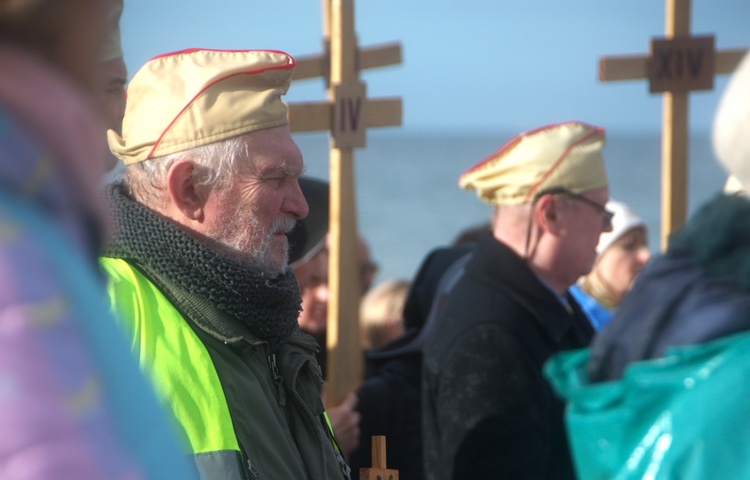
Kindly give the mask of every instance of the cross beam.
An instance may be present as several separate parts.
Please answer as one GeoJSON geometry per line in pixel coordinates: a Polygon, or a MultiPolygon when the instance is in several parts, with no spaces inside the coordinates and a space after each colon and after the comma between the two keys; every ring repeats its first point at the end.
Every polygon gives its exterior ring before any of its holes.
{"type": "MultiPolygon", "coordinates": [[[[362,70],[400,64],[402,60],[401,47],[400,43],[389,43],[376,46],[362,48],[357,51],[358,55],[358,62],[357,69],[362,70]]],[[[324,55],[319,54],[300,56],[295,56],[295,60],[294,81],[299,80],[322,77],[328,81],[330,69],[330,52],[327,51],[324,55]]]]}
{"type": "Polygon", "coordinates": [[[328,100],[324,102],[289,103],[289,119],[291,132],[329,131],[332,138],[330,153],[329,290],[327,325],[327,375],[324,402],[327,406],[337,405],[347,392],[353,391],[361,384],[363,371],[361,351],[359,345],[359,310],[360,296],[358,250],[353,157],[353,149],[366,146],[366,128],[401,125],[402,119],[402,103],[400,98],[368,99],[366,95],[366,85],[358,79],[360,69],[376,68],[401,62],[401,48],[397,43],[358,49],[354,27],[354,11],[353,0],[323,0],[324,54],[297,58],[293,80],[322,77],[326,80],[328,100]]]}
{"type": "MultiPolygon", "coordinates": [[[[289,104],[289,119],[292,132],[307,132],[328,130],[334,133],[343,131],[345,126],[335,124],[336,110],[348,108],[344,104],[327,101],[325,102],[298,102],[289,104]]],[[[364,99],[362,114],[352,115],[349,122],[362,120],[361,131],[369,128],[402,125],[402,100],[397,97],[377,99],[364,99]]],[[[402,59],[401,46],[397,43],[389,43],[355,50],[355,67],[356,71],[400,64],[402,59]]],[[[330,73],[331,69],[330,40],[324,41],[327,53],[295,57],[294,81],[322,77],[330,90],[330,73]]]]}
{"type": "Polygon", "coordinates": [[[715,52],[713,48],[713,37],[690,37],[690,0],[666,0],[665,39],[652,39],[650,56],[625,56],[601,58],[599,62],[599,80],[605,82],[612,81],[649,79],[651,93],[663,92],[662,145],[661,250],[666,250],[669,235],[685,223],[687,211],[688,108],[688,95],[690,90],[713,89],[713,75],[732,73],[747,50],[739,49],[715,52]]]}
{"type": "MultiPolygon", "coordinates": [[[[631,56],[618,56],[602,57],[599,62],[599,80],[603,82],[631,80],[640,80],[648,78],[649,72],[649,57],[638,55],[631,56]]],[[[731,74],[736,68],[747,51],[746,49],[730,49],[716,52],[714,58],[714,74],[731,74]]]]}
{"type": "MultiPolygon", "coordinates": [[[[326,125],[333,129],[336,105],[326,102],[299,102],[289,105],[289,119],[293,132],[304,132],[321,131],[321,125],[326,125]]],[[[361,119],[364,123],[362,128],[368,128],[392,126],[401,124],[402,102],[400,98],[385,98],[366,101],[365,108],[361,115],[361,119]]],[[[339,125],[339,129],[346,128],[339,125]]]]}

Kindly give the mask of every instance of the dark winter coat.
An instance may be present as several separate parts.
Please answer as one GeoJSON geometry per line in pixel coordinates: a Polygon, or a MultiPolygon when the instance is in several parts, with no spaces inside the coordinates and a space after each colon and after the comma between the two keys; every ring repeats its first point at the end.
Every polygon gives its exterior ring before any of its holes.
{"type": "Polygon", "coordinates": [[[473,257],[466,266],[464,274],[448,296],[425,346],[423,362],[423,433],[425,474],[429,480],[510,478],[517,479],[575,479],[563,422],[563,403],[554,393],[542,374],[542,366],[551,355],[562,350],[585,347],[590,341],[594,330],[573,299],[567,294],[568,307],[536,277],[521,258],[489,234],[480,239],[473,257]]]}
{"type": "Polygon", "coordinates": [[[427,255],[412,283],[405,303],[403,315],[407,330],[404,335],[378,350],[368,352],[366,358],[366,380],[357,392],[359,401],[357,408],[361,415],[359,448],[350,455],[349,462],[353,472],[353,478],[358,478],[359,468],[371,465],[371,436],[376,435],[386,435],[387,467],[399,470],[399,477],[404,480],[420,480],[424,478],[422,456],[421,409],[421,383],[422,351],[428,318],[443,275],[455,261],[472,250],[472,246],[436,248],[427,255]]]}
{"type": "MultiPolygon", "coordinates": [[[[349,457],[349,463],[353,473],[353,478],[358,478],[359,468],[371,466],[371,436],[376,435],[386,435],[387,468],[399,470],[399,477],[405,480],[422,480],[420,393],[421,352],[416,349],[391,356],[368,356],[366,360],[369,374],[367,379],[357,392],[358,400],[357,410],[361,413],[359,448],[349,457]]],[[[391,346],[397,348],[411,341],[418,332],[413,331],[399,339],[399,343],[391,346]]]]}

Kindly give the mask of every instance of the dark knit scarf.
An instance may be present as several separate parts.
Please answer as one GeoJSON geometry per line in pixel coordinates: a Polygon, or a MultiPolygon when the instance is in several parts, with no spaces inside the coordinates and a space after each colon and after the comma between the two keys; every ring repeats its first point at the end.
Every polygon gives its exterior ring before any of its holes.
{"type": "MultiPolygon", "coordinates": [[[[272,351],[276,351],[283,341],[296,329],[301,302],[297,281],[291,269],[275,278],[265,275],[209,249],[183,231],[176,224],[157,215],[139,203],[127,197],[121,185],[109,186],[107,194],[112,206],[116,227],[116,231],[111,243],[105,250],[104,256],[124,259],[142,268],[146,274],[152,273],[185,291],[206,301],[219,310],[240,321],[254,335],[269,342],[272,351]]],[[[231,327],[216,319],[209,326],[200,322],[211,322],[211,317],[200,319],[191,318],[203,329],[226,341],[233,333],[231,327]]]]}

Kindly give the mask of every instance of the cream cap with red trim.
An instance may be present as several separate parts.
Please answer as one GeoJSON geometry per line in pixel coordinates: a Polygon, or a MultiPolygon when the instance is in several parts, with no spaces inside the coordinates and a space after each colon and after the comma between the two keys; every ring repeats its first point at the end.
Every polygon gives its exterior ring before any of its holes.
{"type": "Polygon", "coordinates": [[[572,121],[542,127],[516,136],[488,157],[464,172],[459,179],[460,187],[467,190],[475,190],[481,200],[494,205],[518,205],[530,203],[539,193],[553,189],[562,188],[577,194],[603,187],[608,185],[602,152],[605,142],[605,133],[603,128],[579,122],[572,121]]]}
{"type": "Polygon", "coordinates": [[[288,124],[286,105],[280,100],[289,88],[295,63],[292,57],[284,52],[252,50],[212,50],[190,49],[166,54],[151,59],[134,75],[127,89],[127,101],[122,130],[122,137],[112,130],[108,131],[109,146],[113,153],[127,165],[155,157],[171,154],[254,131],[271,128],[288,124]]]}

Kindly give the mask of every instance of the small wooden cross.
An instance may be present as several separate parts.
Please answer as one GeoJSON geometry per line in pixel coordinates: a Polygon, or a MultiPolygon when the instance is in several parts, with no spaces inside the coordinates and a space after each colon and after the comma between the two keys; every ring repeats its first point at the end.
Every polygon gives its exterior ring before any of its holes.
{"type": "Polygon", "coordinates": [[[399,474],[398,470],[386,468],[386,440],[385,436],[372,436],[372,468],[360,468],[360,480],[399,480],[399,474]]]}
{"type": "Polygon", "coordinates": [[[743,49],[714,52],[714,36],[690,37],[690,0],[666,0],[665,39],[652,39],[650,56],[628,56],[601,58],[599,64],[599,80],[604,81],[631,80],[649,78],[651,93],[663,93],[661,229],[661,249],[665,251],[669,235],[685,223],[687,211],[688,108],[688,95],[691,90],[712,90],[714,75],[732,73],[747,50],[743,49]]]}
{"type": "Polygon", "coordinates": [[[323,0],[324,39],[325,55],[297,59],[293,81],[322,75],[327,79],[328,102],[289,103],[289,121],[292,132],[329,130],[332,139],[330,152],[329,291],[327,326],[327,374],[324,403],[328,406],[337,405],[347,392],[353,391],[361,384],[363,371],[361,350],[359,344],[359,304],[361,293],[359,282],[358,241],[354,182],[353,149],[366,146],[366,128],[400,125],[402,120],[402,103],[400,98],[366,99],[366,84],[358,79],[359,70],[393,64],[401,62],[401,50],[399,45],[388,45],[358,50],[355,32],[353,0],[323,0]]]}

